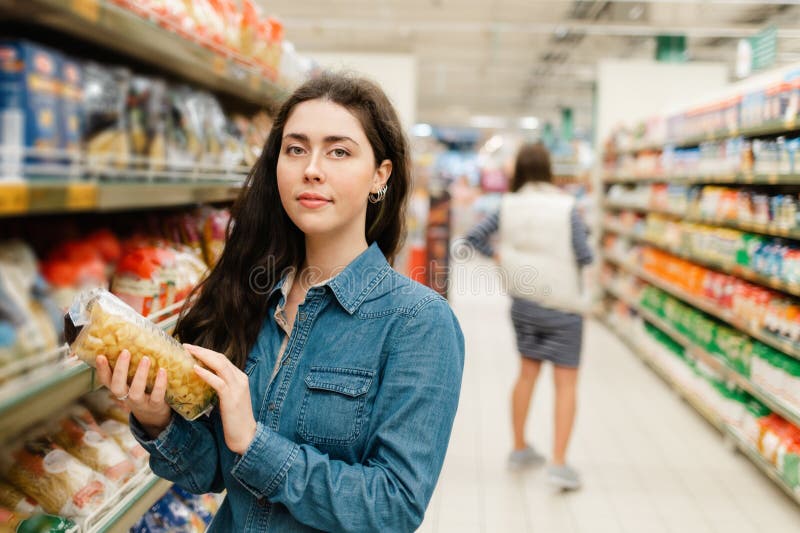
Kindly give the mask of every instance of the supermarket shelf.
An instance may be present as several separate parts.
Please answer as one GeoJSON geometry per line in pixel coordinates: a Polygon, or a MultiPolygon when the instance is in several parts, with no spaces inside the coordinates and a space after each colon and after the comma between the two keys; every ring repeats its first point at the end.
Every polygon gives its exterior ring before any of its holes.
{"type": "Polygon", "coordinates": [[[127,533],[130,529],[148,510],[154,504],[172,487],[172,483],[155,475],[148,470],[143,481],[136,484],[130,491],[118,498],[112,498],[112,505],[107,508],[101,509],[101,517],[85,529],[86,533],[127,533]]]}
{"type": "Polygon", "coordinates": [[[604,208],[617,211],[624,210],[631,211],[643,214],[658,214],[678,218],[688,222],[692,222],[746,231],[763,235],[790,239],[795,240],[800,240],[800,229],[790,229],[768,224],[761,224],[728,220],[706,217],[692,215],[684,212],[651,208],[642,206],[628,205],[620,203],[606,201],[602,204],[604,208]]]}
{"type": "Polygon", "coordinates": [[[774,466],[755,449],[747,441],[738,431],[733,428],[729,427],[726,430],[727,435],[741,452],[757,467],[775,483],[792,499],[800,505],[800,495],[791,488],[781,477],[774,466]]]}
{"type": "Polygon", "coordinates": [[[605,231],[612,232],[638,242],[643,243],[681,258],[726,274],[738,277],[769,288],[800,297],[800,284],[785,282],[781,279],[763,275],[751,269],[732,263],[727,263],[711,260],[686,253],[673,247],[667,246],[612,224],[607,223],[602,226],[605,231]]]}
{"type": "Polygon", "coordinates": [[[607,261],[618,266],[643,280],[692,306],[697,308],[725,322],[756,339],[795,358],[800,359],[800,345],[771,334],[749,326],[731,313],[722,310],[715,304],[691,295],[681,289],[663,281],[647,272],[637,266],[632,265],[609,254],[604,253],[603,257],[607,261]]]}
{"type": "Polygon", "coordinates": [[[783,490],[795,503],[800,504],[800,495],[787,485],[773,465],[769,462],[741,436],[737,430],[726,424],[714,413],[698,399],[675,382],[671,376],[657,365],[641,346],[636,343],[629,335],[617,327],[605,317],[603,322],[630,348],[632,352],[649,366],[700,414],[710,423],[719,430],[758,468],[771,480],[783,490]]]}
{"type": "Polygon", "coordinates": [[[800,184],[800,174],[766,174],[737,173],[724,175],[704,175],[660,176],[643,177],[623,176],[608,177],[603,179],[604,184],[670,183],[685,184],[720,184],[769,185],[793,185],[800,184]]]}
{"type": "Polygon", "coordinates": [[[152,183],[140,182],[108,183],[93,181],[46,181],[10,182],[4,183],[0,182],[0,216],[12,216],[90,211],[98,212],[189,205],[204,203],[230,201],[234,200],[242,189],[240,184],[229,182],[200,182],[152,183]]]}
{"type": "Polygon", "coordinates": [[[223,92],[256,105],[264,105],[285,99],[287,91],[267,78],[268,73],[243,58],[236,57],[222,49],[213,49],[211,42],[204,46],[159,26],[154,17],[150,20],[105,0],[0,0],[0,10],[17,18],[64,32],[75,37],[118,52],[176,74],[209,89],[223,92]]]}
{"type": "MultiPolygon", "coordinates": [[[[58,350],[63,358],[54,365],[47,365],[6,384],[0,390],[0,443],[18,434],[31,425],[48,418],[70,403],[97,388],[94,379],[94,369],[75,358],[63,359],[68,353],[67,345],[58,350]]],[[[179,302],[150,318],[157,319],[156,325],[169,332],[174,326],[178,316],[176,312],[183,307],[184,302],[179,302]]]]}
{"type": "Polygon", "coordinates": [[[672,325],[633,299],[623,294],[612,287],[606,287],[606,292],[637,311],[642,317],[668,335],[675,341],[685,347],[693,358],[702,362],[727,379],[760,400],[772,410],[799,427],[800,427],[800,411],[796,408],[787,404],[726,365],[726,363],[695,344],[681,333],[672,325]]]}
{"type": "Polygon", "coordinates": [[[679,148],[686,147],[696,146],[704,142],[723,140],[735,137],[754,137],[771,135],[794,131],[800,129],[800,120],[796,119],[792,121],[777,121],[765,124],[755,127],[751,127],[733,131],[725,130],[691,137],[675,141],[666,141],[658,143],[652,143],[642,144],[628,149],[616,151],[615,155],[624,155],[633,154],[644,151],[662,150],[667,145],[679,148]]]}
{"type": "Polygon", "coordinates": [[[609,201],[605,201],[603,204],[603,208],[614,210],[626,210],[644,214],[648,214],[652,213],[656,214],[660,214],[686,219],[686,214],[682,212],[671,210],[661,209],[644,206],[613,202],[609,201]]]}
{"type": "Polygon", "coordinates": [[[32,374],[29,379],[15,381],[13,388],[6,386],[0,399],[0,443],[16,435],[27,427],[61,410],[63,406],[93,390],[93,370],[82,362],[61,362],[57,367],[45,367],[42,372],[32,374]]]}
{"type": "Polygon", "coordinates": [[[652,359],[645,350],[626,333],[615,325],[610,320],[604,318],[603,321],[623,342],[630,350],[646,364],[688,403],[705,419],[713,426],[721,432],[725,431],[725,425],[721,418],[692,394],[674,380],[671,375],[652,359]]]}

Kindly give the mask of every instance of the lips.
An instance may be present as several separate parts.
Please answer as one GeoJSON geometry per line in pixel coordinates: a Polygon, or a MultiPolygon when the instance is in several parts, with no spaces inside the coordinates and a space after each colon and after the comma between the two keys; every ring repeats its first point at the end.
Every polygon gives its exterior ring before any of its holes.
{"type": "Polygon", "coordinates": [[[300,204],[307,208],[314,209],[318,208],[323,207],[331,203],[331,200],[319,194],[306,192],[299,195],[298,200],[300,204]]]}

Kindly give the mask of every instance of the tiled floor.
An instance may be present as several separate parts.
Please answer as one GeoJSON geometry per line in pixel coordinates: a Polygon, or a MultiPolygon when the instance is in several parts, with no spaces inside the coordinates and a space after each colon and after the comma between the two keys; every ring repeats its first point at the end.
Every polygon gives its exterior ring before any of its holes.
{"type": "MultiPolygon", "coordinates": [[[[745,458],[727,449],[720,435],[674,393],[609,332],[596,322],[588,323],[584,343],[578,419],[571,450],[571,461],[581,470],[586,487],[572,494],[553,493],[545,485],[543,468],[517,474],[506,471],[504,461],[510,448],[509,393],[518,364],[508,313],[508,298],[498,294],[487,294],[486,276],[477,275],[475,269],[488,264],[473,262],[455,267],[451,301],[466,335],[467,357],[460,406],[441,478],[420,531],[426,533],[524,532],[547,533],[666,533],[784,533],[800,531],[800,509],[745,458]]],[[[541,375],[527,433],[536,446],[548,453],[551,448],[552,392],[550,368],[541,375]]]]}

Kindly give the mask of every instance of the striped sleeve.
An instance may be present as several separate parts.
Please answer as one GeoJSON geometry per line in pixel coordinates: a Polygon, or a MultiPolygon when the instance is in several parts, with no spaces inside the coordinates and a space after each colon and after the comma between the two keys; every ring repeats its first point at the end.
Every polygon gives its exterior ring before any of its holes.
{"type": "Polygon", "coordinates": [[[476,249],[480,253],[488,257],[492,257],[495,253],[490,241],[491,236],[496,233],[499,227],[499,212],[495,212],[487,217],[471,229],[465,237],[466,242],[476,249]]]}
{"type": "Polygon", "coordinates": [[[577,209],[572,209],[571,216],[571,228],[572,244],[574,252],[578,265],[582,267],[593,263],[593,254],[591,249],[588,244],[588,231],[577,209]]]}

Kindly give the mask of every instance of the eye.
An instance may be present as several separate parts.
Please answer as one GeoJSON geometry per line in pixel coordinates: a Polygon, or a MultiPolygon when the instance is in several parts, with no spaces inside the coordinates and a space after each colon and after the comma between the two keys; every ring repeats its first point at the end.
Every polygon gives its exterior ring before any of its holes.
{"type": "Polygon", "coordinates": [[[340,148],[335,148],[337,149],[333,149],[330,153],[336,158],[344,158],[350,155],[348,151],[344,149],[340,148]]]}
{"type": "Polygon", "coordinates": [[[298,155],[296,156],[302,155],[306,152],[305,151],[302,147],[294,145],[293,145],[286,148],[285,153],[289,155],[298,155]]]}

